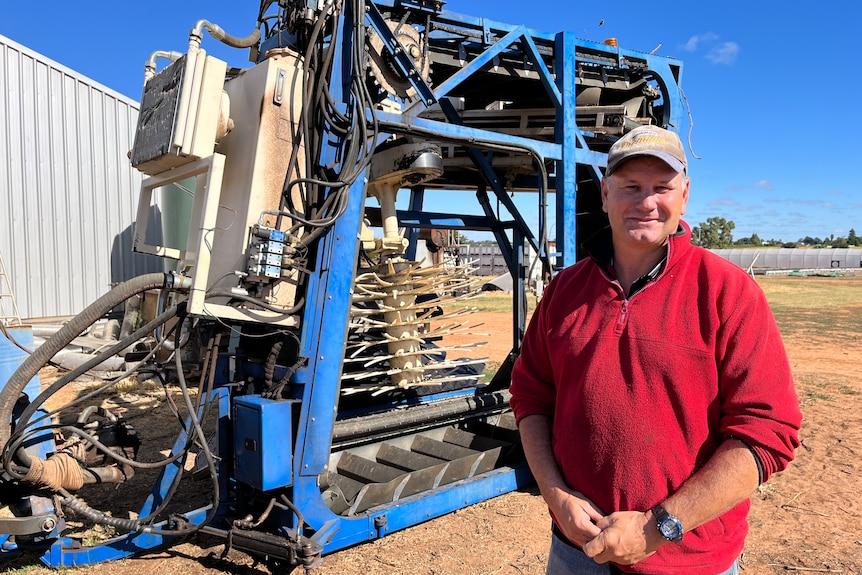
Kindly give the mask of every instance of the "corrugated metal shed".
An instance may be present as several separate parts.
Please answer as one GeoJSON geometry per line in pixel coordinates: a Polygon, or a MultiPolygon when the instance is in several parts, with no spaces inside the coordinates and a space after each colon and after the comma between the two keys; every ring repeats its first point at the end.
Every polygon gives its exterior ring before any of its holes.
{"type": "Polygon", "coordinates": [[[748,248],[746,249],[720,249],[710,250],[718,255],[744,268],[780,270],[821,269],[851,269],[858,270],[862,269],[862,248],[748,248]]]}
{"type": "Polygon", "coordinates": [[[160,271],[164,267],[159,259],[131,253],[132,229],[141,175],[131,167],[126,155],[133,141],[138,109],[136,102],[0,35],[0,249],[23,317],[39,317],[75,314],[108,290],[112,284],[149,271],[160,271]]]}

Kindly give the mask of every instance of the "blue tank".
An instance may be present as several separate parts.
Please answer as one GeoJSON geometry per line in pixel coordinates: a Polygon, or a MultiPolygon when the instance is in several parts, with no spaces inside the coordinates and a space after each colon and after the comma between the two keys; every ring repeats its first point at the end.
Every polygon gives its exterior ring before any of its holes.
{"type": "MultiPolygon", "coordinates": [[[[9,379],[27,357],[28,353],[21,349],[22,347],[32,351],[34,344],[32,326],[6,326],[4,331],[0,332],[0,386],[4,386],[9,379]]],[[[42,392],[38,376],[34,376],[24,390],[31,401],[42,392]]]]}

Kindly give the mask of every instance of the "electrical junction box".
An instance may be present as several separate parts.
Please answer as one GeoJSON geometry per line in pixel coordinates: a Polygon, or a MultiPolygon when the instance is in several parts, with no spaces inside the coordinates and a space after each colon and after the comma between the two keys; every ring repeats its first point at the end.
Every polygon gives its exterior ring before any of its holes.
{"type": "Polygon", "coordinates": [[[227,63],[206,55],[205,51],[199,50],[185,55],[148,80],[144,86],[133,148],[130,157],[132,166],[147,175],[161,174],[171,169],[211,155],[218,140],[230,129],[229,112],[229,98],[224,91],[227,63]]]}
{"type": "Polygon", "coordinates": [[[267,491],[292,485],[293,470],[292,435],[292,402],[271,400],[254,395],[237,397],[234,402],[234,432],[235,476],[238,480],[263,491],[267,491]]]}

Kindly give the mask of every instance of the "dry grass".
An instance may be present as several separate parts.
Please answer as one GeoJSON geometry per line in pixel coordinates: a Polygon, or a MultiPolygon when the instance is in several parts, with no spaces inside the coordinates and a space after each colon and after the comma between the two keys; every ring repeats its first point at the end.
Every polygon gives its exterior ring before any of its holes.
{"type": "Polygon", "coordinates": [[[805,337],[839,341],[846,340],[855,340],[862,329],[862,276],[838,277],[815,277],[765,276],[757,279],[763,289],[785,339],[805,337]]]}

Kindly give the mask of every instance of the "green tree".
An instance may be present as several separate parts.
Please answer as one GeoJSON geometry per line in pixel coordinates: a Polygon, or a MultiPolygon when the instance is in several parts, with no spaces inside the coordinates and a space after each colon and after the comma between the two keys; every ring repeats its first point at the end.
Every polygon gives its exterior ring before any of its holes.
{"type": "Polygon", "coordinates": [[[733,239],[732,232],[735,227],[735,222],[719,217],[709,217],[706,222],[702,222],[692,230],[692,243],[710,249],[716,249],[727,248],[733,244],[733,239]]]}
{"type": "Polygon", "coordinates": [[[471,244],[473,242],[458,230],[451,230],[449,240],[451,245],[471,244]]]}
{"type": "Polygon", "coordinates": [[[751,237],[744,237],[737,240],[733,242],[734,245],[747,246],[760,246],[764,245],[763,241],[759,237],[757,233],[753,233],[751,237]]]}
{"type": "Polygon", "coordinates": [[[857,236],[855,229],[851,228],[848,234],[847,241],[848,239],[848,244],[854,246],[858,246],[862,245],[862,238],[859,236],[857,236]]]}

